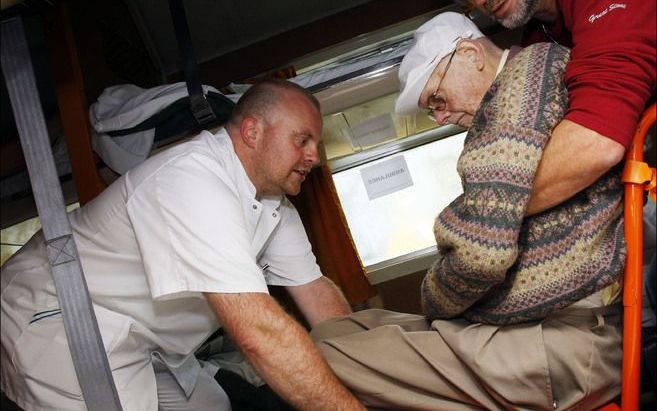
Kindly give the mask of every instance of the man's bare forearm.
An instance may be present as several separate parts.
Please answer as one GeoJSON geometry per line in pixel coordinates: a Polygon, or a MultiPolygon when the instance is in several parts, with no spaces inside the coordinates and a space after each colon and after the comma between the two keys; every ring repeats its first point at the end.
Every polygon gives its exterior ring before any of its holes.
{"type": "Polygon", "coordinates": [[[310,325],[312,327],[325,320],[350,314],[351,309],[341,290],[327,277],[323,276],[305,285],[287,287],[288,291],[310,325]]]}
{"type": "Polygon", "coordinates": [[[555,129],[544,150],[535,178],[531,198],[526,211],[526,215],[536,214],[563,202],[590,185],[621,161],[625,150],[622,145],[613,140],[568,120],[563,120],[555,129]]]}
{"type": "Polygon", "coordinates": [[[246,293],[242,294],[207,294],[207,298],[217,314],[221,323],[232,337],[245,356],[271,388],[298,410],[361,410],[365,409],[356,399],[339,381],[322,357],[305,330],[283,310],[271,296],[261,293],[246,293]]]}

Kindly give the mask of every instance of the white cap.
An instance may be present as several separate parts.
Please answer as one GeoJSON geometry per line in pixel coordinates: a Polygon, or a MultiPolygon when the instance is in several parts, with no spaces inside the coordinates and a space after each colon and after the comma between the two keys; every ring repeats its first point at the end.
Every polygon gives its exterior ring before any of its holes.
{"type": "Polygon", "coordinates": [[[440,61],[455,49],[457,41],[462,38],[476,39],[484,36],[473,22],[463,14],[452,12],[446,12],[438,15],[419,27],[415,33],[413,44],[403,59],[398,72],[401,92],[396,101],[395,110],[398,114],[412,114],[419,111],[418,100],[431,74],[440,61]]]}

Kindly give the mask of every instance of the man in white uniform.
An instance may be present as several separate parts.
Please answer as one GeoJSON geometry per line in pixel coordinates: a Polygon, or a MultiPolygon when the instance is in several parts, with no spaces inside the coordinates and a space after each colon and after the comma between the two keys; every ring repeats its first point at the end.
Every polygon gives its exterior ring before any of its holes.
{"type": "MultiPolygon", "coordinates": [[[[350,309],[337,287],[320,273],[297,212],[284,195],[296,195],[309,170],[317,164],[322,124],[318,101],[301,87],[279,80],[255,84],[240,100],[225,128],[214,135],[204,131],[195,138],[153,157],[125,174],[94,200],[70,215],[74,236],[123,410],[132,411],[183,409],[190,410],[230,410],[230,402],[213,377],[217,367],[199,363],[193,353],[219,326],[223,327],[268,385],[295,408],[337,410],[364,409],[350,393],[342,387],[321,357],[304,329],[268,294],[267,284],[285,286],[311,326],[330,318],[347,314],[350,309]]],[[[75,375],[41,233],[37,234],[2,268],[2,390],[25,410],[86,410],[75,375]]]]}

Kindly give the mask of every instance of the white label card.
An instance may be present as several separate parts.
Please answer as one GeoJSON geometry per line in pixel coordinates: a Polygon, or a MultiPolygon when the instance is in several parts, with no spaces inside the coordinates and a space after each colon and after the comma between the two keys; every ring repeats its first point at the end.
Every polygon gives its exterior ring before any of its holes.
{"type": "Polygon", "coordinates": [[[412,186],[413,182],[404,156],[400,155],[378,163],[369,167],[361,169],[361,175],[368,195],[369,201],[403,189],[412,186]]]}
{"type": "Polygon", "coordinates": [[[396,130],[391,115],[388,113],[353,126],[350,130],[354,140],[355,140],[355,146],[365,147],[375,145],[383,142],[389,139],[396,138],[396,130]]]}

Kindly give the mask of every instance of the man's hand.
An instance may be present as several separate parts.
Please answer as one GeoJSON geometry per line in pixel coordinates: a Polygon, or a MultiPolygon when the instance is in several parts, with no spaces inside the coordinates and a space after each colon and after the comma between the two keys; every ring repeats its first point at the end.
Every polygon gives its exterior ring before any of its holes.
{"type": "Polygon", "coordinates": [[[207,293],[206,296],[223,326],[230,335],[245,356],[271,388],[298,410],[366,410],[338,380],[322,357],[305,330],[283,310],[270,295],[262,293],[245,293],[227,294],[207,293]]]}
{"type": "Polygon", "coordinates": [[[348,315],[351,311],[350,307],[344,296],[340,290],[329,278],[323,276],[305,285],[285,287],[311,327],[325,320],[348,315]]]}
{"type": "Polygon", "coordinates": [[[563,120],[555,128],[544,150],[535,178],[531,198],[525,214],[530,215],[538,213],[563,202],[590,185],[622,160],[626,149],[619,143],[596,132],[568,120],[563,120]]]}

